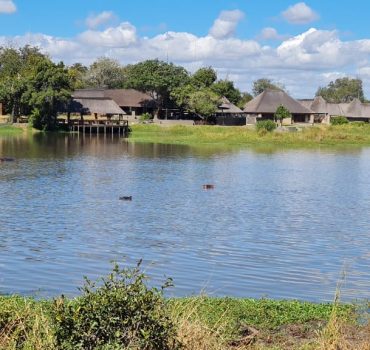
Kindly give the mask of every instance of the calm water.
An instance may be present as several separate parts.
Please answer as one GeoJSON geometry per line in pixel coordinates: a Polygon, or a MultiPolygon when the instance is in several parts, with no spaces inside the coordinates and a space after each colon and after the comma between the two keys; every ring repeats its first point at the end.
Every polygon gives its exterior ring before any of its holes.
{"type": "Polygon", "coordinates": [[[16,162],[0,164],[0,293],[18,293],[37,296],[76,295],[84,275],[94,277],[109,272],[111,259],[126,260],[129,265],[142,257],[146,263],[147,271],[156,284],[168,276],[174,278],[175,288],[169,293],[178,296],[198,294],[203,290],[212,295],[228,295],[242,297],[298,298],[317,301],[332,300],[337,283],[344,270],[346,276],[342,290],[343,299],[366,298],[370,296],[370,149],[340,150],[284,150],[280,151],[200,148],[177,146],[131,144],[118,139],[89,137],[36,135],[32,137],[0,138],[0,156],[16,157],[16,162]],[[216,184],[213,191],[201,190],[204,183],[216,184]],[[133,195],[133,202],[118,201],[119,196],[133,195]]]}

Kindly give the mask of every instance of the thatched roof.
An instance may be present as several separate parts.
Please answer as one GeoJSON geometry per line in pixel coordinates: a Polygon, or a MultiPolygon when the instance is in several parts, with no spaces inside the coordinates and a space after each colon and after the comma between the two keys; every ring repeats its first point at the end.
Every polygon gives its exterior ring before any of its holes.
{"type": "Polygon", "coordinates": [[[296,100],[289,96],[286,92],[278,90],[273,90],[267,89],[259,95],[245,105],[244,112],[252,114],[271,114],[275,113],[277,108],[281,105],[285,107],[293,114],[312,114],[312,111],[304,106],[296,100]]]}
{"type": "Polygon", "coordinates": [[[104,95],[105,89],[78,89],[73,92],[72,97],[77,98],[103,98],[106,96],[104,95]]]}
{"type": "Polygon", "coordinates": [[[104,96],[113,99],[119,106],[124,107],[155,107],[155,102],[149,94],[141,92],[137,90],[131,89],[110,89],[104,91],[104,96]]]}
{"type": "Polygon", "coordinates": [[[327,114],[330,116],[344,116],[348,118],[362,118],[366,119],[370,118],[370,105],[363,103],[359,99],[355,99],[349,103],[330,103],[326,101],[322,96],[318,96],[314,99],[308,100],[300,100],[300,103],[305,107],[311,109],[314,113],[321,114],[327,114]]]}
{"type": "Polygon", "coordinates": [[[126,114],[114,101],[108,98],[102,98],[96,97],[98,98],[73,98],[68,108],[68,112],[73,113],[93,114],[95,113],[101,115],[107,115],[126,114]]]}
{"type": "Polygon", "coordinates": [[[133,89],[101,89],[98,88],[94,89],[85,89],[75,90],[72,97],[79,98],[107,98],[111,99],[116,102],[116,104],[122,107],[153,107],[154,109],[156,103],[150,95],[133,89]]]}
{"type": "Polygon", "coordinates": [[[239,108],[228,100],[226,97],[222,97],[221,102],[222,100],[222,104],[219,107],[217,111],[217,113],[228,114],[242,114],[246,113],[244,112],[239,108]]]}

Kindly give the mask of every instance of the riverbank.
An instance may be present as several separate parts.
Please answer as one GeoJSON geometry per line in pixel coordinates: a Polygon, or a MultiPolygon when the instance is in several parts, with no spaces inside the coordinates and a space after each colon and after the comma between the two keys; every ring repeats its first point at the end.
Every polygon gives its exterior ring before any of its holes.
{"type": "Polygon", "coordinates": [[[250,146],[272,147],[270,146],[293,147],[344,146],[366,146],[370,145],[370,124],[351,123],[346,125],[330,126],[323,125],[311,127],[306,127],[299,131],[283,132],[258,132],[252,128],[242,127],[195,126],[164,126],[143,124],[132,125],[132,132],[128,140],[134,142],[144,142],[168,144],[209,145],[250,146]]]}
{"type": "Polygon", "coordinates": [[[24,130],[24,128],[14,126],[10,125],[1,125],[0,123],[0,136],[6,136],[17,135],[21,134],[24,130]]]}
{"type": "MultiPolygon", "coordinates": [[[[370,339],[370,327],[357,324],[358,315],[354,306],[337,304],[318,304],[295,301],[280,301],[268,300],[198,297],[167,300],[162,308],[174,326],[175,336],[184,350],[195,350],[200,349],[211,350],[254,349],[264,350],[271,349],[326,349],[369,349],[370,339]]],[[[17,349],[70,349],[67,344],[68,338],[63,346],[61,340],[69,331],[63,327],[71,326],[61,314],[55,311],[61,301],[36,300],[14,296],[12,297],[0,297],[0,348],[4,350],[17,349]]],[[[68,300],[63,299],[65,306],[71,309],[87,307],[77,299],[68,300]]],[[[95,317],[90,319],[84,319],[85,323],[92,322],[87,326],[90,330],[96,328],[93,322],[98,322],[95,317]]],[[[96,347],[96,349],[120,349],[113,347],[96,347]]],[[[132,322],[147,322],[138,318],[132,322]]],[[[94,309],[99,309],[95,299],[94,309]]],[[[105,313],[115,312],[107,308],[105,313]]],[[[143,306],[143,313],[148,312],[143,306]]],[[[177,347],[169,347],[168,349],[177,349],[177,347]]],[[[159,349],[154,346],[149,349],[159,349]]]]}

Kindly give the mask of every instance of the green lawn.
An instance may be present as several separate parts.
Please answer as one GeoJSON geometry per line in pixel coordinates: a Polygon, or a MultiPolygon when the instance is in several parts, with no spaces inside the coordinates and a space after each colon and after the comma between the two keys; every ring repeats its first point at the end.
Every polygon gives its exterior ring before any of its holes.
{"type": "Polygon", "coordinates": [[[370,124],[352,124],[337,126],[317,126],[304,128],[300,131],[294,132],[257,132],[253,128],[241,127],[197,126],[171,126],[171,127],[155,125],[133,125],[131,134],[129,140],[135,142],[145,142],[169,144],[208,145],[253,146],[272,146],[295,147],[338,146],[342,145],[349,146],[359,146],[370,145],[370,124]]]}
{"type": "Polygon", "coordinates": [[[23,131],[23,129],[22,128],[16,127],[9,125],[0,125],[0,136],[4,136],[15,135],[21,134],[23,131]]]}

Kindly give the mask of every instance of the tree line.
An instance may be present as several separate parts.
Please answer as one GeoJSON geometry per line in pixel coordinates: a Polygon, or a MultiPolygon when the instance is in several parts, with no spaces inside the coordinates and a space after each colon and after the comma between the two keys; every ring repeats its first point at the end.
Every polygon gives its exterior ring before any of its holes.
{"type": "MultiPolygon", "coordinates": [[[[216,70],[211,67],[203,67],[191,74],[183,67],[156,59],[123,66],[116,60],[108,58],[99,58],[89,66],[77,63],[68,66],[61,62],[55,64],[48,55],[43,53],[37,47],[25,46],[20,48],[0,47],[0,100],[4,105],[6,113],[10,114],[14,121],[21,115],[28,115],[34,127],[41,129],[55,129],[57,118],[57,113],[64,109],[70,100],[72,92],[77,89],[90,88],[131,88],[148,93],[156,102],[158,115],[163,108],[174,108],[185,111],[189,111],[204,116],[209,116],[215,113],[223,96],[242,109],[246,103],[266,89],[286,90],[283,85],[266,78],[259,79],[253,82],[251,92],[241,92],[230,79],[218,79],[216,70]]],[[[342,78],[329,83],[328,87],[319,87],[316,94],[322,96],[329,102],[347,102],[355,98],[365,101],[361,79],[342,78]]]]}

